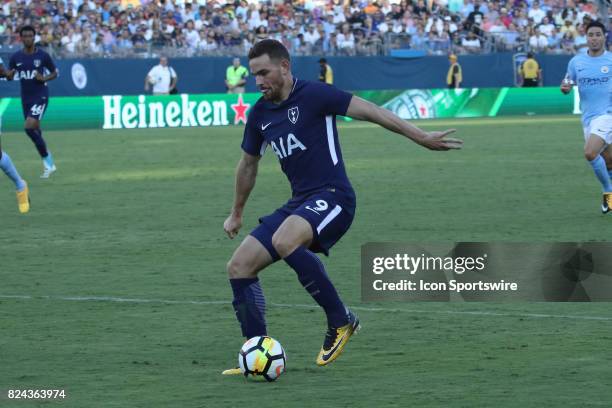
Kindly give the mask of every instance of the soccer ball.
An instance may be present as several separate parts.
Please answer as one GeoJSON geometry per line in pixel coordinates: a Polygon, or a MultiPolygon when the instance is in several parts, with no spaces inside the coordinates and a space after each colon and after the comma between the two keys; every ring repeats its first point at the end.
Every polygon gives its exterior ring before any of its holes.
{"type": "Polygon", "coordinates": [[[286,363],[286,356],[284,350],[279,342],[271,337],[263,336],[257,336],[246,341],[239,352],[238,360],[241,371],[245,377],[258,379],[262,377],[269,382],[274,381],[285,371],[286,363]]]}

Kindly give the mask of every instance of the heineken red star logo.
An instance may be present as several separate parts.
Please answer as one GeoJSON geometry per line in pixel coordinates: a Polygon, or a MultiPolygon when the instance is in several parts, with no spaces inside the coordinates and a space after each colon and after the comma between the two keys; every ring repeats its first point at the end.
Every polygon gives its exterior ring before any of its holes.
{"type": "Polygon", "coordinates": [[[247,121],[246,111],[250,108],[251,104],[245,104],[243,101],[242,94],[239,94],[237,103],[229,105],[234,111],[235,115],[234,120],[234,125],[239,123],[242,121],[245,125],[247,121]]]}

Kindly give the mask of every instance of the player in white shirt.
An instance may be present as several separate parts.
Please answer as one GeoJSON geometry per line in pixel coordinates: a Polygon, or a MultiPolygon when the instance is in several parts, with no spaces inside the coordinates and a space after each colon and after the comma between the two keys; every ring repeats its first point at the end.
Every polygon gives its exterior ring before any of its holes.
{"type": "Polygon", "coordinates": [[[152,91],[154,95],[168,94],[176,87],[177,77],[176,73],[172,67],[168,66],[168,61],[166,57],[161,57],[159,64],[153,67],[146,76],[144,87],[145,91],[149,91],[151,84],[153,87],[152,91]]]}

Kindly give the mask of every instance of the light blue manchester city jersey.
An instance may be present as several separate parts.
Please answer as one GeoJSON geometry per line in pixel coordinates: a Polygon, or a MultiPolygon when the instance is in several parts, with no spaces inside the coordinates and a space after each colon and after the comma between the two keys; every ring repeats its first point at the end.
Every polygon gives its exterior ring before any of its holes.
{"type": "Polygon", "coordinates": [[[612,53],[606,51],[598,57],[592,57],[587,54],[580,54],[573,57],[569,62],[567,75],[578,87],[580,99],[580,106],[582,113],[582,122],[584,127],[588,127],[592,119],[607,113],[612,113],[612,53]]]}

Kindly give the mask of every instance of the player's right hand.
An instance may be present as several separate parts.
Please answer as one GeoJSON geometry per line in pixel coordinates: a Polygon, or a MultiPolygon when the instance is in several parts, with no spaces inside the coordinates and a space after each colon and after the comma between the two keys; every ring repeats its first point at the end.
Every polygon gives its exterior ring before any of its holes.
{"type": "Polygon", "coordinates": [[[444,151],[454,149],[461,149],[463,145],[463,141],[459,139],[448,137],[447,136],[455,132],[455,128],[443,131],[434,131],[426,133],[426,137],[418,142],[420,144],[424,147],[430,150],[440,151],[444,151]]]}
{"type": "Polygon", "coordinates": [[[233,212],[225,221],[223,227],[225,232],[231,240],[238,234],[238,233],[242,225],[242,221],[241,217],[237,217],[233,212]]]}
{"type": "Polygon", "coordinates": [[[570,82],[563,81],[560,87],[561,92],[564,94],[568,94],[571,90],[573,86],[574,85],[570,82]]]}

